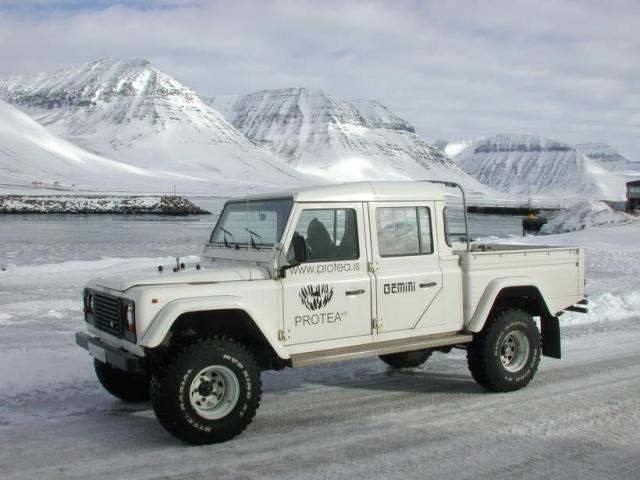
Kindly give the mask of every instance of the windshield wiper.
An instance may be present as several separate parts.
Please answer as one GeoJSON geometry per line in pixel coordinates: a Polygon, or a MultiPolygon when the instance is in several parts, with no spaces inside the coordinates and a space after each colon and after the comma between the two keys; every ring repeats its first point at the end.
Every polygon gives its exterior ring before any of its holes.
{"type": "Polygon", "coordinates": [[[243,228],[250,234],[250,239],[252,247],[257,250],[257,247],[253,237],[255,236],[259,238],[260,239],[262,238],[259,234],[253,231],[246,227],[243,228]]]}
{"type": "MultiPolygon", "coordinates": [[[[233,240],[233,234],[224,228],[223,227],[219,227],[223,232],[223,236],[224,244],[228,249],[230,246],[227,240],[227,234],[231,236],[233,240]]],[[[239,247],[237,243],[236,242],[235,248],[238,249],[239,247]]]]}

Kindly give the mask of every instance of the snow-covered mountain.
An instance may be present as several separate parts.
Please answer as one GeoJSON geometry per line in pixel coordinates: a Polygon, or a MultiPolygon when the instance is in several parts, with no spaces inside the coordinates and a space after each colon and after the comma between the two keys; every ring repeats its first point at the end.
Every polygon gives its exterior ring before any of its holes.
{"type": "Polygon", "coordinates": [[[475,193],[491,191],[465,174],[444,154],[418,136],[413,126],[376,101],[346,101],[333,98],[319,90],[302,88],[274,89],[239,96],[211,98],[208,102],[251,140],[286,160],[300,171],[339,181],[371,179],[401,180],[435,178],[457,181],[475,193]]]}
{"type": "Polygon", "coordinates": [[[295,185],[305,181],[304,177],[278,158],[258,147],[226,121],[222,115],[204,103],[196,93],[168,75],[158,70],[145,60],[114,60],[106,59],[64,69],[54,73],[0,80],[0,97],[16,105],[54,133],[79,146],[110,158],[139,167],[165,170],[227,185],[251,184],[269,186],[295,185]]]}
{"type": "Polygon", "coordinates": [[[610,171],[621,172],[630,172],[640,174],[640,161],[633,161],[623,155],[608,144],[601,142],[590,142],[590,143],[573,144],[576,149],[597,162],[606,169],[610,171]]]}
{"type": "Polygon", "coordinates": [[[503,192],[515,195],[561,198],[587,198],[613,200],[620,200],[624,198],[625,186],[623,177],[607,171],[594,161],[570,145],[550,139],[532,135],[501,134],[474,142],[455,157],[456,163],[466,172],[481,182],[503,192]]]}
{"type": "MultiPolygon", "coordinates": [[[[31,185],[64,189],[97,189],[109,186],[113,189],[144,191],[144,185],[154,185],[159,192],[163,187],[167,191],[171,188],[171,184],[187,178],[151,169],[146,169],[111,160],[83,149],[53,134],[28,116],[0,99],[0,182],[4,190],[31,185]]],[[[146,191],[155,191],[151,187],[146,191]]]]}

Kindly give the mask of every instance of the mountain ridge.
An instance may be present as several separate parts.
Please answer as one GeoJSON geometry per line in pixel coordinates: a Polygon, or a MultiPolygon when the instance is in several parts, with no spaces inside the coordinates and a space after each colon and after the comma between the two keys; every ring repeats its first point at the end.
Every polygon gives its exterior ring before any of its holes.
{"type": "MultiPolygon", "coordinates": [[[[137,168],[141,172],[154,172],[153,177],[169,176],[205,182],[223,187],[250,184],[259,189],[289,188],[308,183],[362,180],[402,180],[441,179],[461,183],[473,195],[509,201],[511,195],[553,195],[556,187],[561,196],[618,196],[617,177],[608,174],[596,163],[570,145],[536,136],[506,134],[459,142],[437,141],[435,146],[420,137],[413,126],[377,100],[341,100],[317,89],[298,87],[260,91],[236,96],[204,98],[144,59],[121,60],[108,58],[64,68],[55,72],[0,79],[0,96],[30,115],[55,136],[101,159],[137,168]],[[556,180],[557,175],[573,176],[574,182],[556,180]],[[456,158],[454,163],[440,148],[456,158]]],[[[606,150],[602,161],[618,164],[629,159],[616,157],[608,145],[589,144],[594,157],[606,150]]]]}
{"type": "Polygon", "coordinates": [[[614,200],[622,200],[624,196],[624,178],[606,170],[597,163],[568,144],[552,139],[535,135],[517,134],[498,134],[472,143],[460,152],[455,158],[456,163],[465,171],[480,181],[500,191],[514,195],[539,196],[550,196],[560,198],[588,198],[614,200]]]}
{"type": "Polygon", "coordinates": [[[625,156],[608,144],[603,142],[586,142],[572,145],[573,147],[585,154],[585,155],[598,163],[609,171],[620,172],[636,172],[640,175],[640,161],[633,161],[625,156]]]}
{"type": "Polygon", "coordinates": [[[143,59],[129,60],[102,59],[97,61],[65,68],[56,72],[0,80],[0,97],[19,107],[55,134],[87,150],[143,168],[153,168],[183,173],[219,183],[230,182],[247,182],[267,186],[297,185],[308,181],[305,177],[273,155],[261,149],[234,128],[221,114],[205,104],[195,92],[143,59]]]}
{"type": "Polygon", "coordinates": [[[318,89],[294,87],[271,90],[263,90],[247,94],[204,99],[207,103],[220,112],[240,131],[253,141],[286,160],[300,171],[328,178],[339,178],[345,181],[387,179],[403,180],[432,178],[460,182],[477,194],[496,194],[490,189],[480,184],[460,170],[448,157],[417,135],[413,126],[376,100],[344,100],[335,98],[318,89]]]}

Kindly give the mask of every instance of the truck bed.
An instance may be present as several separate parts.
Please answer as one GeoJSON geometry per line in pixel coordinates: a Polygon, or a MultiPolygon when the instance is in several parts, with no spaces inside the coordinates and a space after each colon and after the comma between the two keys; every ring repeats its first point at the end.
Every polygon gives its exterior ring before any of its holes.
{"type": "Polygon", "coordinates": [[[466,326],[471,319],[485,293],[490,291],[505,278],[511,281],[518,279],[525,284],[536,286],[543,296],[551,313],[555,314],[570,306],[584,298],[584,251],[577,247],[561,247],[497,244],[474,244],[469,251],[456,251],[462,271],[464,320],[466,326]]]}

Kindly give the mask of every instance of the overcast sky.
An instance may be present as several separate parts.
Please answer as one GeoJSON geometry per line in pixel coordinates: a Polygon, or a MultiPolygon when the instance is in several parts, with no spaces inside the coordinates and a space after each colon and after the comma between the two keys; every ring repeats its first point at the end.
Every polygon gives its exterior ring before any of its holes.
{"type": "Polygon", "coordinates": [[[30,74],[105,57],[146,59],[205,96],[245,93],[261,89],[297,86],[319,88],[338,98],[375,98],[415,125],[418,132],[428,139],[456,139],[512,132],[538,134],[568,142],[604,141],[640,161],[640,0],[620,0],[390,1],[178,1],[0,0],[0,76],[30,74]]]}

